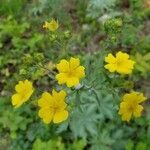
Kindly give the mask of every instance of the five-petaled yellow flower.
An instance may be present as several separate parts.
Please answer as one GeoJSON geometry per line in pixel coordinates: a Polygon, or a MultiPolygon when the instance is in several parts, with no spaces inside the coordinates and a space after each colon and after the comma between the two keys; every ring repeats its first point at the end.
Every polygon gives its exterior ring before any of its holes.
{"type": "Polygon", "coordinates": [[[27,80],[23,81],[19,81],[19,82],[15,87],[16,92],[13,96],[12,94],[12,105],[16,107],[16,108],[20,106],[29,99],[33,92],[33,87],[31,82],[27,80]]]}
{"type": "Polygon", "coordinates": [[[144,106],[140,105],[140,103],[145,101],[146,99],[147,98],[143,96],[143,93],[135,92],[131,92],[130,94],[126,94],[123,96],[123,100],[120,104],[119,114],[122,115],[122,120],[125,121],[129,122],[132,116],[136,117],[140,117],[143,109],[143,107],[144,106]]]}
{"type": "Polygon", "coordinates": [[[61,60],[59,64],[56,65],[58,66],[56,66],[59,72],[56,76],[56,80],[57,79],[59,84],[64,84],[65,82],[68,87],[72,87],[77,85],[79,84],[79,80],[85,76],[85,70],[84,72],[85,68],[82,66],[80,66],[80,62],[79,58],[75,58],[71,57],[70,61],[64,60],[66,59],[61,60]]]}
{"type": "Polygon", "coordinates": [[[41,98],[38,100],[38,104],[40,107],[39,113],[39,117],[43,119],[43,122],[48,124],[49,123],[53,120],[54,123],[59,123],[66,120],[68,117],[68,111],[66,110],[67,104],[65,102],[66,92],[62,90],[60,92],[56,92],[54,89],[52,92],[52,96],[50,93],[46,92],[43,93],[41,98]]]}
{"type": "Polygon", "coordinates": [[[58,22],[53,19],[49,22],[45,21],[44,26],[43,24],[43,28],[45,28],[51,31],[53,31],[57,30],[59,26],[58,22]]]}
{"type": "Polygon", "coordinates": [[[129,55],[126,53],[124,53],[120,51],[116,54],[116,57],[114,57],[111,53],[107,55],[109,56],[105,57],[105,62],[109,63],[104,66],[104,67],[110,71],[111,72],[115,72],[115,71],[121,74],[131,74],[133,69],[133,67],[135,63],[134,61],[129,59],[129,55]]]}

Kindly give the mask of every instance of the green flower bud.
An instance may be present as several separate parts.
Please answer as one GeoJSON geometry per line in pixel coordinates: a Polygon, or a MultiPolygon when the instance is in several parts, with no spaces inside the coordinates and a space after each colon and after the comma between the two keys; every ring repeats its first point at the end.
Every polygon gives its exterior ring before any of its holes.
{"type": "Polygon", "coordinates": [[[71,34],[69,30],[68,30],[64,32],[64,36],[65,38],[69,38],[71,34]]]}
{"type": "Polygon", "coordinates": [[[50,41],[55,41],[57,39],[57,35],[55,34],[51,34],[50,37],[50,41]]]}
{"type": "Polygon", "coordinates": [[[135,84],[131,81],[126,81],[125,83],[124,81],[124,85],[123,83],[124,88],[129,89],[133,89],[134,85],[135,84]]]}
{"type": "Polygon", "coordinates": [[[105,31],[107,34],[116,34],[121,32],[122,23],[122,19],[118,19],[120,18],[116,19],[110,19],[106,21],[104,25],[105,31]]]}

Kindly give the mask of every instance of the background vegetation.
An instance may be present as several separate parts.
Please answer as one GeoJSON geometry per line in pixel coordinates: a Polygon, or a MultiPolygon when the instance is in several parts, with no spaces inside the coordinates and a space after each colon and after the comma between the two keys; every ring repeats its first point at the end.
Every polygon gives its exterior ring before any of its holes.
{"type": "Polygon", "coordinates": [[[143,117],[133,120],[129,123],[122,122],[120,117],[117,113],[118,109],[115,104],[119,104],[120,99],[124,92],[127,92],[133,89],[141,91],[150,99],[150,37],[149,32],[150,4],[149,0],[0,0],[0,150],[81,150],[85,149],[100,150],[149,150],[150,144],[150,105],[149,100],[145,103],[143,117]],[[58,88],[57,83],[54,79],[55,65],[61,58],[68,58],[71,56],[79,56],[86,69],[86,79],[82,82],[89,83],[86,88],[75,92],[72,96],[68,98],[70,102],[71,117],[66,121],[57,125],[52,124],[46,125],[38,118],[37,111],[36,100],[41,93],[46,90],[51,91],[52,87],[58,88]],[[104,69],[104,58],[108,52],[116,52],[120,50],[129,53],[133,60],[137,62],[132,76],[126,77],[119,76],[116,74],[111,74],[104,69]],[[11,104],[11,96],[18,81],[29,78],[37,89],[32,98],[31,102],[18,109],[14,109],[11,104]],[[53,17],[59,21],[60,27],[59,33],[51,34],[42,29],[42,25],[45,20],[49,20],[53,17]],[[102,92],[95,91],[97,88],[102,92]],[[74,105],[77,107],[73,110],[74,105]]]}

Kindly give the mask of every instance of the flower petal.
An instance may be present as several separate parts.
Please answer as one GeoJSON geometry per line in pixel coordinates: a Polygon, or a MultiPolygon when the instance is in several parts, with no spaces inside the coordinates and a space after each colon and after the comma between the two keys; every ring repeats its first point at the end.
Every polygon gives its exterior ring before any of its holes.
{"type": "Polygon", "coordinates": [[[147,99],[143,94],[143,93],[136,92],[137,94],[138,99],[137,97],[138,103],[140,103],[146,101],[147,99]]]}
{"type": "Polygon", "coordinates": [[[131,60],[122,60],[124,59],[118,61],[122,63],[119,63],[119,65],[117,65],[117,67],[116,71],[121,74],[131,74],[133,69],[134,62],[131,60]]]}
{"type": "Polygon", "coordinates": [[[60,98],[64,100],[66,96],[66,92],[63,90],[61,90],[58,94],[59,98],[60,100],[60,98]]]}
{"type": "Polygon", "coordinates": [[[42,96],[38,101],[38,106],[43,107],[47,107],[53,105],[53,99],[50,93],[46,92],[45,91],[42,95],[42,96]]]}
{"type": "Polygon", "coordinates": [[[125,121],[129,122],[132,116],[132,114],[133,113],[130,112],[122,114],[122,120],[125,121]]]}
{"type": "Polygon", "coordinates": [[[114,64],[108,64],[103,67],[111,72],[115,72],[116,70],[116,65],[114,64]]]}
{"type": "Polygon", "coordinates": [[[64,73],[69,71],[69,62],[64,59],[62,60],[61,60],[59,64],[56,65],[56,67],[60,73],[64,73]]]}
{"type": "Polygon", "coordinates": [[[12,97],[12,105],[16,107],[14,108],[16,108],[22,105],[23,101],[21,100],[21,96],[18,94],[14,94],[12,97]]]}
{"type": "Polygon", "coordinates": [[[43,119],[43,122],[47,124],[51,122],[53,118],[54,114],[50,109],[41,108],[39,111],[38,116],[39,114],[39,117],[43,119]]]}
{"type": "Polygon", "coordinates": [[[80,64],[80,62],[79,58],[75,58],[71,57],[70,62],[70,69],[73,70],[77,68],[80,64]]]}
{"type": "Polygon", "coordinates": [[[132,73],[132,69],[130,69],[122,67],[117,67],[116,71],[120,74],[131,74],[132,73]]]}
{"type": "Polygon", "coordinates": [[[53,101],[54,103],[53,104],[56,108],[57,106],[57,111],[62,111],[66,108],[67,104],[65,102],[66,92],[62,90],[59,92],[57,92],[53,89],[52,93],[53,97],[53,101]]]}
{"type": "Polygon", "coordinates": [[[15,87],[16,92],[21,93],[23,92],[23,88],[21,88],[25,86],[24,85],[23,81],[19,81],[19,82],[15,87]]]}
{"type": "Polygon", "coordinates": [[[24,82],[24,86],[25,85],[27,89],[32,89],[33,88],[32,84],[33,83],[27,80],[25,80],[24,82]]]}
{"type": "Polygon", "coordinates": [[[125,60],[129,59],[129,55],[126,53],[124,53],[120,51],[116,54],[116,59],[120,59],[125,60]]]}
{"type": "Polygon", "coordinates": [[[79,79],[85,77],[85,70],[84,72],[85,68],[82,66],[80,66],[76,68],[75,71],[75,76],[79,78],[79,79]]]}
{"type": "Polygon", "coordinates": [[[127,101],[125,102],[129,101],[134,100],[138,103],[144,102],[144,101],[148,98],[144,97],[143,93],[133,91],[133,92],[125,94],[123,97],[123,101],[127,101]]]}
{"type": "Polygon", "coordinates": [[[56,80],[58,80],[58,84],[62,84],[66,83],[67,79],[66,73],[60,73],[56,75],[56,80]]]}
{"type": "Polygon", "coordinates": [[[70,87],[75,86],[79,84],[79,79],[75,77],[72,77],[67,79],[67,83],[66,83],[68,87],[70,87]]]}
{"type": "Polygon", "coordinates": [[[105,57],[105,62],[110,63],[115,63],[116,61],[116,59],[111,53],[106,56],[108,57],[105,57]]]}
{"type": "Polygon", "coordinates": [[[68,111],[64,110],[63,111],[57,112],[54,114],[53,122],[55,123],[59,123],[66,120],[68,117],[68,111]]]}
{"type": "Polygon", "coordinates": [[[52,92],[53,98],[56,99],[60,101],[60,100],[64,100],[66,96],[66,92],[63,90],[62,90],[58,92],[53,89],[52,92]]]}
{"type": "Polygon", "coordinates": [[[134,117],[140,117],[143,109],[143,106],[139,105],[138,105],[134,111],[133,113],[134,117]]]}
{"type": "Polygon", "coordinates": [[[123,102],[120,103],[120,108],[118,114],[120,115],[126,112],[127,110],[127,103],[123,102]]]}

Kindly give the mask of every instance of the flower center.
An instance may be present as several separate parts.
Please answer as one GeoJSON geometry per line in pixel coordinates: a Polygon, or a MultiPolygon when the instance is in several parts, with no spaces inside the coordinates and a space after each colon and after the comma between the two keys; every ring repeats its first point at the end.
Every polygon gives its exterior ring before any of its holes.
{"type": "Polygon", "coordinates": [[[69,77],[73,76],[73,71],[71,69],[67,74],[68,78],[69,77]]]}
{"type": "Polygon", "coordinates": [[[26,97],[26,93],[22,93],[24,94],[21,94],[21,98],[23,101],[26,97]]]}
{"type": "Polygon", "coordinates": [[[55,105],[52,107],[54,113],[58,112],[60,110],[59,106],[55,105]]]}
{"type": "Polygon", "coordinates": [[[129,105],[131,106],[128,107],[128,111],[130,112],[134,112],[134,111],[138,104],[137,103],[133,103],[129,105]]]}
{"type": "Polygon", "coordinates": [[[29,92],[29,89],[25,88],[22,89],[21,98],[24,99],[25,99],[29,92]]]}
{"type": "Polygon", "coordinates": [[[117,66],[121,66],[122,65],[122,61],[121,60],[117,60],[116,63],[117,66]]]}
{"type": "Polygon", "coordinates": [[[133,112],[134,108],[132,105],[130,106],[129,106],[128,110],[129,112],[133,112]]]}

